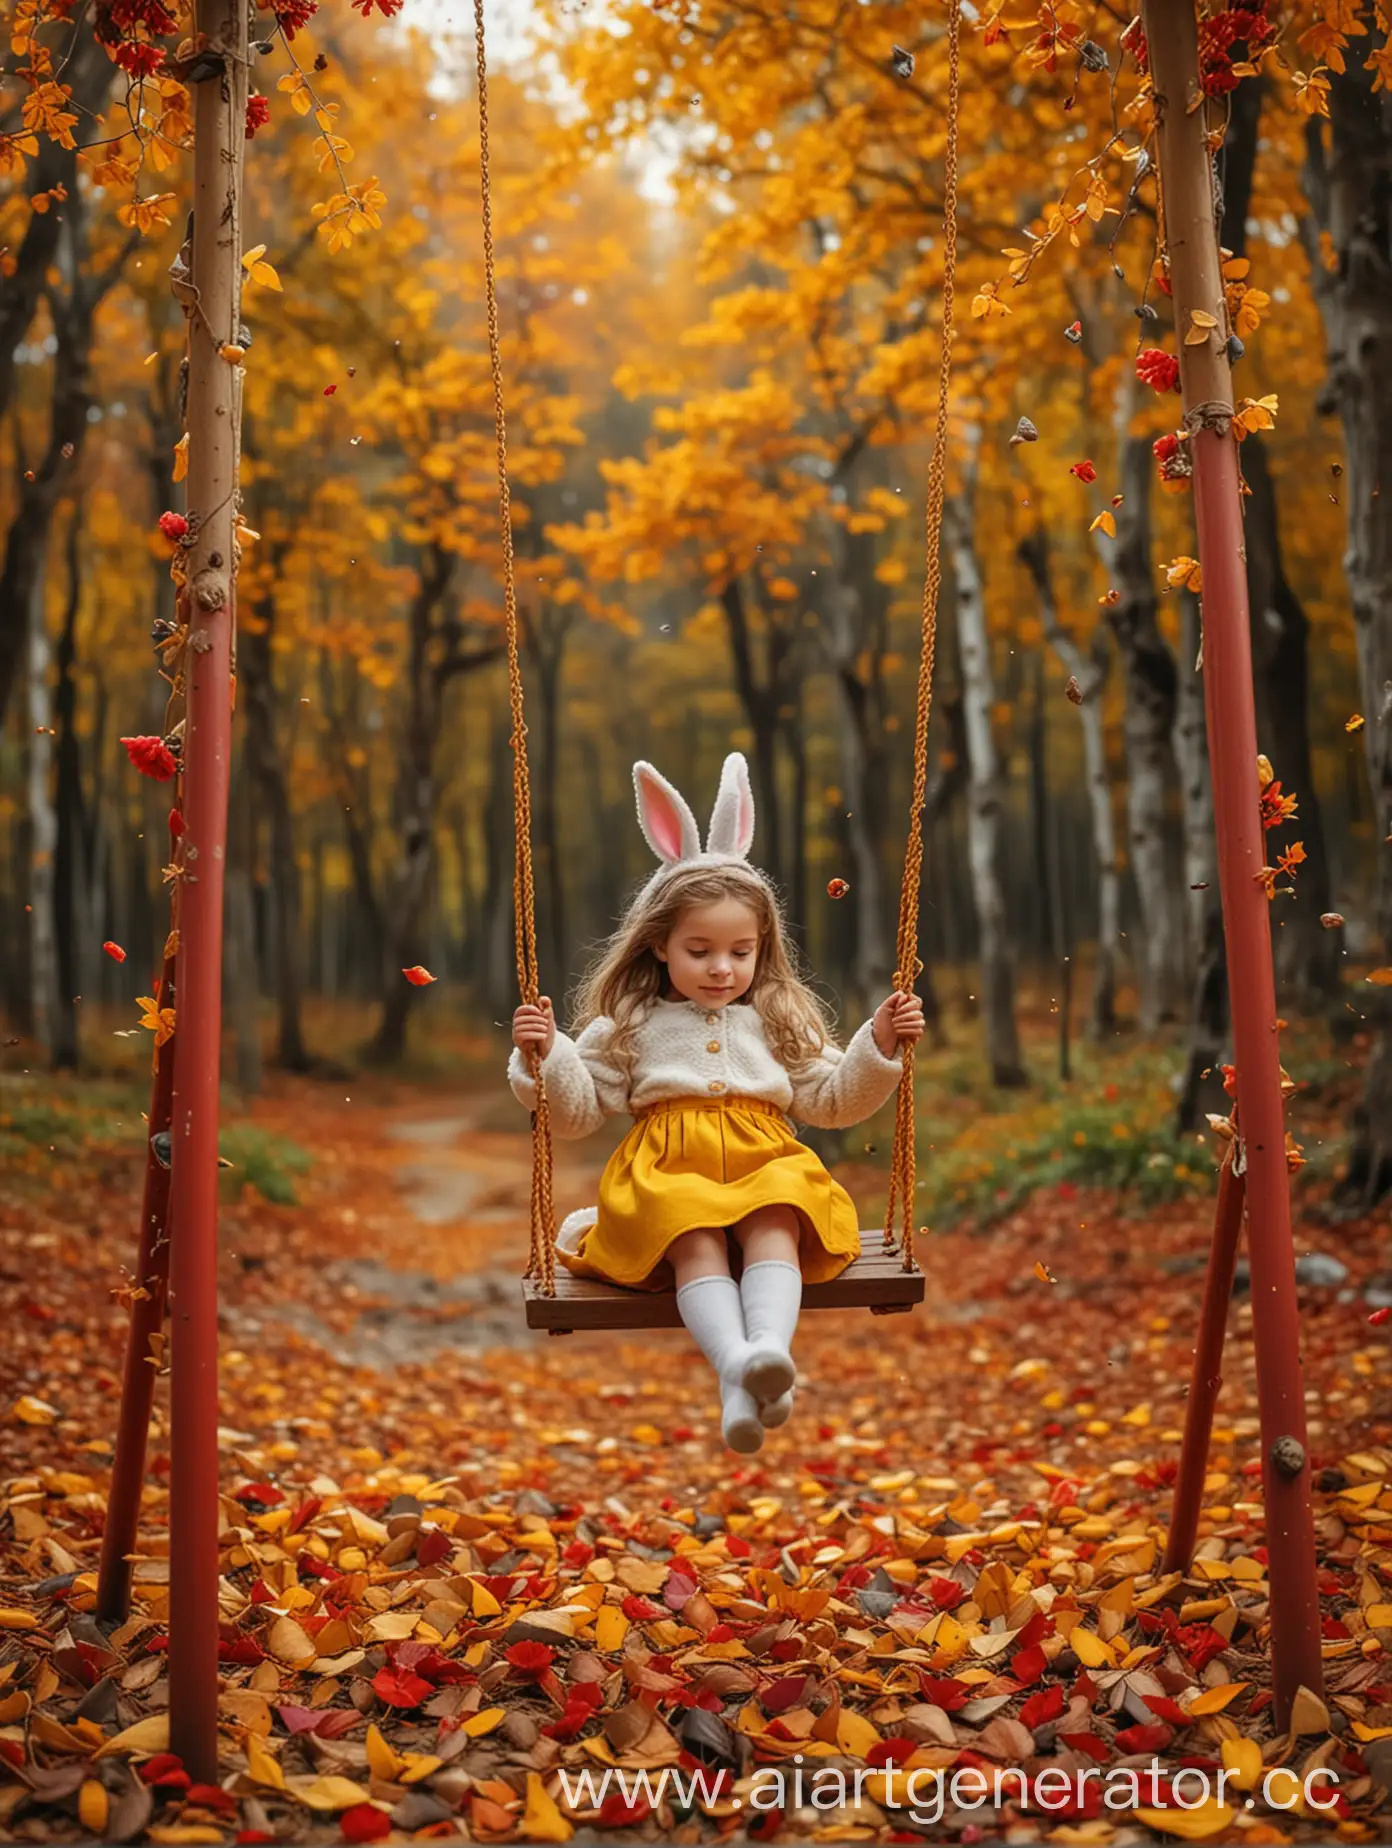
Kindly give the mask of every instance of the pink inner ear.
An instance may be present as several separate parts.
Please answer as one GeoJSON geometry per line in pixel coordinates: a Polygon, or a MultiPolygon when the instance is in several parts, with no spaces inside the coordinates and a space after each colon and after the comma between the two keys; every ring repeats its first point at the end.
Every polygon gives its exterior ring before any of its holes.
{"type": "Polygon", "coordinates": [[[680,816],[675,806],[663,790],[645,781],[644,806],[649,833],[661,853],[673,860],[680,859],[682,850],[682,825],[680,816]]]}
{"type": "Polygon", "coordinates": [[[741,788],[739,803],[738,839],[741,852],[747,852],[752,842],[754,821],[752,795],[748,790],[741,788]]]}

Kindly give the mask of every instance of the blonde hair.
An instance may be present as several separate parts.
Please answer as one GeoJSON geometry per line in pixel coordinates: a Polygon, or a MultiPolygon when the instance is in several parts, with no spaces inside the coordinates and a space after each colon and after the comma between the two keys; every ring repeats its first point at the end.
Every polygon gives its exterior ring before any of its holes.
{"type": "Polygon", "coordinates": [[[575,1027],[577,1032],[601,1016],[613,1020],[615,1030],[608,1049],[631,1078],[638,1026],[662,996],[667,983],[667,968],[655,951],[667,943],[684,914],[694,908],[733,898],[748,906],[758,921],[758,947],[754,979],[739,1003],[754,1007],[763,1021],[771,1050],[783,1066],[796,1070],[818,1055],[832,1038],[829,1013],[798,972],[776,895],[763,875],[746,864],[735,862],[717,865],[677,864],[644,887],[580,984],[575,997],[575,1027]]]}

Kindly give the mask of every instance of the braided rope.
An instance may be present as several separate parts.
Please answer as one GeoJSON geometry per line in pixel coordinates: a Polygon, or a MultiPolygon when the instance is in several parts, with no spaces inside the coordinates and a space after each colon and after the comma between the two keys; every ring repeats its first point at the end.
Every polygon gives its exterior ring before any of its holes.
{"type": "MultiPolygon", "coordinates": [[[[517,977],[522,1002],[535,1005],[540,995],[532,853],[532,818],[508,472],[507,445],[492,216],[484,0],[474,0],[479,122],[481,212],[488,339],[494,408],[509,693],[512,725],[515,848],[513,888],[517,977]]],[[[556,1226],[553,1193],[554,1161],[550,1112],[538,1054],[533,1050],[528,1060],[536,1086],[536,1105],[532,1115],[532,1145],[529,1261],[524,1277],[539,1279],[545,1295],[554,1295],[556,1226]]]]}
{"type": "MultiPolygon", "coordinates": [[[[948,30],[948,88],[944,166],[944,257],[939,384],[933,448],[929,465],[925,516],[926,554],[913,758],[913,790],[898,921],[895,988],[908,993],[923,968],[918,956],[919,908],[923,855],[923,815],[927,788],[929,731],[941,572],[940,543],[944,509],[947,442],[951,383],[957,241],[957,172],[960,71],[961,0],[950,0],[948,30]]],[[[914,1095],[914,1047],[903,1047],[903,1074],[898,1089],[885,1221],[885,1248],[893,1250],[897,1242],[895,1216],[902,1216],[903,1267],[907,1272],[916,1268],[913,1247],[916,1182],[914,1095]]]]}

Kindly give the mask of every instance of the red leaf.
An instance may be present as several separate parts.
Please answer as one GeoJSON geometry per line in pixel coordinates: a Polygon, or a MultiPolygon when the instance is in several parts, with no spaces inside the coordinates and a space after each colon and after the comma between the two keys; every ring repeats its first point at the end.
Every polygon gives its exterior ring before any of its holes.
{"type": "Polygon", "coordinates": [[[894,1736],[880,1741],[873,1745],[866,1757],[866,1764],[875,1769],[883,1769],[888,1766],[901,1764],[911,1757],[917,1748],[917,1741],[906,1737],[894,1736]]]}
{"type": "Polygon", "coordinates": [[[1032,1685],[1041,1679],[1047,1669],[1047,1660],[1041,1647],[1035,1646],[1019,1650],[1010,1660],[1010,1671],[1014,1678],[1024,1685],[1032,1685]]]}
{"type": "Polygon", "coordinates": [[[800,1704],[808,1688],[809,1676],[789,1676],[773,1682],[760,1692],[759,1699],[764,1711],[769,1714],[778,1714],[800,1704]]]}
{"type": "Polygon", "coordinates": [[[1372,1312],[1367,1319],[1368,1323],[1373,1326],[1384,1326],[1392,1316],[1392,1307],[1382,1307],[1372,1312]]]}
{"type": "Polygon", "coordinates": [[[1158,1722],[1153,1724],[1136,1724],[1115,1734],[1115,1746],[1125,1755],[1160,1752],[1169,1744],[1173,1737],[1173,1730],[1167,1725],[1158,1722]]]}
{"type": "Polygon", "coordinates": [[[1193,1723],[1191,1716],[1172,1698],[1160,1695],[1147,1695],[1143,1697],[1145,1707],[1158,1719],[1179,1726],[1186,1726],[1193,1723]]]}
{"type": "Polygon", "coordinates": [[[432,1684],[409,1670],[399,1670],[384,1666],[373,1678],[372,1687],[378,1698],[388,1705],[408,1709],[416,1707],[434,1692],[432,1684]]]}
{"type": "Polygon", "coordinates": [[[342,1839],[351,1843],[365,1843],[379,1840],[392,1833],[393,1826],[390,1815],[370,1803],[358,1803],[343,1812],[340,1818],[342,1839]]]}
{"type": "Polygon", "coordinates": [[[644,1798],[635,1803],[629,1803],[622,1794],[615,1792],[606,1797],[600,1809],[599,1822],[604,1827],[624,1826],[642,1821],[652,1812],[652,1804],[644,1798]]]}
{"type": "Polygon", "coordinates": [[[182,1760],[178,1755],[166,1752],[153,1755],[139,1768],[141,1776],[147,1784],[152,1783],[169,1772],[182,1770],[182,1760]]]}
{"type": "Polygon", "coordinates": [[[117,963],[123,963],[127,958],[127,953],[119,944],[111,940],[106,940],[102,946],[103,951],[117,963]]]}
{"type": "Polygon", "coordinates": [[[621,1607],[624,1615],[632,1622],[640,1622],[649,1621],[664,1614],[645,1598],[637,1594],[630,1593],[622,1600],[621,1607]]]}
{"type": "Polygon", "coordinates": [[[177,761],[161,739],[153,736],[123,737],[120,741],[126,749],[130,762],[140,773],[158,781],[168,780],[176,774],[177,761]]]}
{"type": "Polygon", "coordinates": [[[967,1685],[952,1678],[937,1679],[921,1674],[920,1689],[925,1701],[940,1708],[946,1712],[953,1712],[964,1706],[971,1697],[971,1690],[967,1685]]]}
{"type": "Polygon", "coordinates": [[[426,1567],[439,1562],[448,1556],[452,1549],[452,1542],[442,1529],[432,1527],[423,1531],[416,1547],[416,1558],[419,1565],[426,1567]]]}
{"type": "Polygon", "coordinates": [[[417,964],[408,968],[404,968],[402,972],[408,982],[414,986],[424,986],[433,983],[437,978],[422,965],[417,964]]]}
{"type": "Polygon", "coordinates": [[[663,1600],[672,1611],[680,1611],[683,1606],[697,1590],[697,1585],[693,1580],[673,1570],[663,1587],[663,1600]]]}
{"type": "Polygon", "coordinates": [[[1069,472],[1084,484],[1088,484],[1096,480],[1097,472],[1094,464],[1091,460],[1085,459],[1070,466],[1069,472]]]}
{"type": "Polygon", "coordinates": [[[1100,1737],[1092,1733],[1071,1733],[1066,1735],[1059,1733],[1058,1738],[1059,1742],[1074,1750],[1086,1753],[1098,1762],[1105,1762],[1110,1755],[1108,1747],[1100,1737]]]}
{"type": "Polygon", "coordinates": [[[1055,1684],[1050,1687],[1040,1691],[1027,1699],[1022,1708],[1019,1717],[1022,1724],[1032,1730],[1058,1717],[1064,1710],[1064,1693],[1061,1685],[1055,1684]]]}
{"type": "Polygon", "coordinates": [[[548,1645],[533,1641],[523,1641],[509,1647],[505,1652],[506,1661],[523,1677],[535,1678],[551,1667],[556,1657],[556,1650],[548,1645]]]}

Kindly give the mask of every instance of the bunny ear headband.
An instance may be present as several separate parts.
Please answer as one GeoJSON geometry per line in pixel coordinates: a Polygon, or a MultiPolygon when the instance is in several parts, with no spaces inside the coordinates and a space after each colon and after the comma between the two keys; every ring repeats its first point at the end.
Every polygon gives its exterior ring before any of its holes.
{"type": "Polygon", "coordinates": [[[693,812],[681,794],[645,760],[633,766],[639,823],[645,840],[665,868],[683,863],[747,860],[754,833],[754,806],[747,764],[742,754],[732,753],[725,758],[703,852],[693,812]]]}

